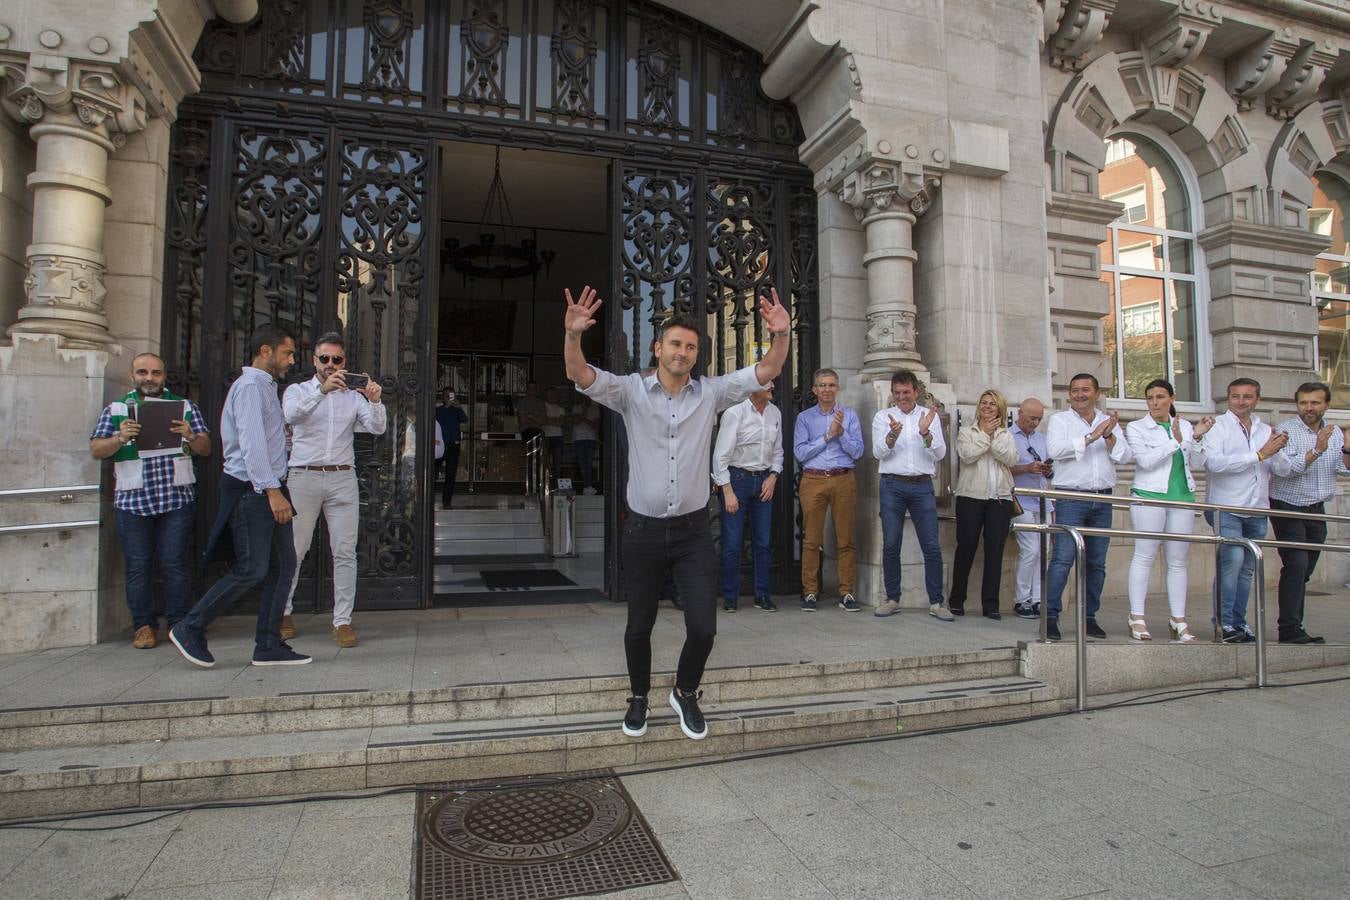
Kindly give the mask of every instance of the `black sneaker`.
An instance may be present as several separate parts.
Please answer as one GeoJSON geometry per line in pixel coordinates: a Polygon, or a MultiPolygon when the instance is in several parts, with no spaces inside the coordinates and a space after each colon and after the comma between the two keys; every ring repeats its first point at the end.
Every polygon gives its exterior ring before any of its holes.
{"type": "Polygon", "coordinates": [[[816,611],[817,607],[817,595],[814,593],[808,593],[803,599],[801,605],[802,611],[816,611]]]}
{"type": "Polygon", "coordinates": [[[768,595],[756,597],[754,603],[755,607],[765,611],[778,611],[778,608],[772,599],[768,595]]]}
{"type": "Polygon", "coordinates": [[[1057,623],[1057,619],[1051,618],[1046,620],[1046,640],[1056,642],[1061,641],[1061,635],[1057,623]]]}
{"type": "Polygon", "coordinates": [[[180,624],[169,629],[168,635],[170,640],[184,658],[192,664],[202,668],[212,668],[216,664],[213,655],[209,652],[204,635],[194,634],[180,624]]]}
{"type": "Polygon", "coordinates": [[[645,735],[647,731],[648,702],[646,696],[629,696],[628,701],[628,709],[623,721],[622,730],[625,735],[631,737],[639,737],[645,735]]]}
{"type": "Polygon", "coordinates": [[[1226,626],[1222,628],[1222,643],[1245,643],[1245,634],[1241,631],[1237,629],[1226,626]]]}
{"type": "Polygon", "coordinates": [[[697,703],[702,695],[701,690],[687,696],[677,689],[672,689],[669,700],[671,706],[679,716],[681,729],[688,738],[695,740],[703,740],[707,735],[708,731],[705,719],[697,703]]]}
{"type": "Polygon", "coordinates": [[[1287,636],[1282,636],[1278,639],[1280,644],[1309,644],[1313,643],[1312,637],[1305,632],[1300,630],[1300,631],[1288,634],[1287,636]]]}
{"type": "Polygon", "coordinates": [[[735,613],[738,609],[738,598],[724,598],[722,606],[722,610],[725,612],[730,612],[735,613]]]}
{"type": "Polygon", "coordinates": [[[1028,619],[1038,618],[1039,614],[1030,603],[1022,603],[1015,606],[1014,610],[1017,617],[1028,619]]]}
{"type": "Polygon", "coordinates": [[[839,602],[839,607],[847,611],[860,611],[861,607],[851,593],[845,593],[841,598],[839,602]]]}
{"type": "Polygon", "coordinates": [[[1098,624],[1094,617],[1086,617],[1086,634],[1091,637],[1101,639],[1107,638],[1107,634],[1098,624]]]}
{"type": "Polygon", "coordinates": [[[281,642],[276,647],[265,650],[255,649],[252,659],[252,666],[294,666],[307,664],[312,662],[312,657],[295,652],[288,644],[281,642]]]}

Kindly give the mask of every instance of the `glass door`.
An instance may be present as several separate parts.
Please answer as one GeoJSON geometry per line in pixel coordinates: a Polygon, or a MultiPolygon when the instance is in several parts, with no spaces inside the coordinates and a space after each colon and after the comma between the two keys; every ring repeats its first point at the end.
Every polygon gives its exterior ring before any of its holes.
{"type": "Polygon", "coordinates": [[[529,357],[513,355],[462,352],[439,354],[437,390],[448,387],[455,392],[468,416],[468,423],[464,426],[457,481],[473,493],[523,493],[525,484],[525,452],[516,412],[517,402],[524,397],[529,376],[529,357]]]}

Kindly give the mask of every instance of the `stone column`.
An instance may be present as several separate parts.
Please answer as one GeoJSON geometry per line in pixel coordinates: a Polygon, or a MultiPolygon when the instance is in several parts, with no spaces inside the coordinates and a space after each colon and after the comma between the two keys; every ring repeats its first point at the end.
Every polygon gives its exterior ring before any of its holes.
{"type": "Polygon", "coordinates": [[[33,123],[28,130],[36,145],[36,167],[26,181],[32,191],[33,235],[27,250],[26,303],[8,332],[12,338],[21,335],[56,335],[67,348],[102,349],[112,345],[105,308],[104,212],[111,201],[107,172],[109,155],[124,143],[126,134],[140,130],[145,124],[144,102],[137,88],[124,84],[110,66],[34,54],[23,67],[10,63],[0,68],[5,80],[4,107],[19,120],[33,123]]]}
{"type": "Polygon", "coordinates": [[[868,285],[866,346],[861,373],[864,380],[892,374],[897,369],[906,368],[927,374],[916,345],[915,318],[914,266],[917,259],[912,235],[916,217],[931,206],[930,191],[936,188],[939,180],[903,170],[901,164],[888,161],[874,161],[850,174],[838,192],[839,199],[850,206],[865,229],[866,251],[863,259],[868,285]]]}

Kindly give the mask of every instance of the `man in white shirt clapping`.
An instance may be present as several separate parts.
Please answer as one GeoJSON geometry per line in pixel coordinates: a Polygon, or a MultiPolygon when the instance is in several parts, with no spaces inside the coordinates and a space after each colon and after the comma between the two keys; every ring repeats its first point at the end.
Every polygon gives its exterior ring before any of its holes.
{"type": "MultiPolygon", "coordinates": [[[[1214,426],[1204,439],[1205,467],[1208,473],[1207,501],[1214,504],[1269,509],[1269,476],[1289,474],[1290,462],[1282,452],[1288,440],[1288,435],[1274,430],[1252,413],[1260,400],[1260,383],[1250,378],[1238,378],[1228,385],[1228,411],[1217,418],[1214,426]]],[[[1255,637],[1246,622],[1246,608],[1255,562],[1242,546],[1226,545],[1219,552],[1220,614],[1223,641],[1230,643],[1250,643],[1255,637]]],[[[1242,515],[1220,511],[1217,531],[1223,536],[1259,539],[1266,537],[1268,523],[1265,515],[1242,515]]],[[[1215,512],[1206,512],[1205,518],[1213,526],[1215,512]]]]}
{"type": "MultiPolygon", "coordinates": [[[[1071,379],[1069,387],[1069,409],[1051,415],[1047,427],[1047,448],[1053,463],[1053,487],[1057,490],[1104,494],[1112,494],[1116,481],[1115,465],[1129,463],[1133,457],[1128,445],[1119,432],[1117,412],[1106,413],[1097,408],[1100,391],[1096,376],[1080,372],[1071,379]]],[[[1074,543],[1067,534],[1057,534],[1047,572],[1047,640],[1059,640],[1058,618],[1062,607],[1062,597],[1075,556],[1074,543]]],[[[1087,596],[1085,606],[1087,635],[1104,639],[1106,635],[1096,620],[1105,579],[1109,537],[1085,537],[1087,596]]],[[[1055,522],[1061,524],[1110,529],[1112,522],[1111,503],[1072,499],[1056,500],[1055,522]]]]}
{"type": "Polygon", "coordinates": [[[356,551],[360,505],[358,483],[354,466],[353,433],[358,425],[372,434],[383,434],[388,424],[380,386],[372,377],[359,389],[348,388],[343,336],[335,332],[322,335],[315,344],[313,361],[316,374],[311,380],[289,386],[284,394],[282,404],[286,422],[292,427],[293,439],[287,481],[296,513],[293,532],[297,561],[285,607],[281,630],[283,640],[294,634],[292,611],[300,564],[309,549],[320,512],[325,516],[332,547],[334,596],[332,637],[340,648],[354,647],[357,641],[351,622],[354,608],[357,570],[356,551]]]}
{"type": "Polygon", "coordinates": [[[753,392],[747,399],[731,407],[723,414],[715,446],[712,477],[722,494],[721,539],[721,587],[724,612],[736,612],[738,605],[741,551],[747,519],[752,543],[754,600],[755,607],[768,611],[778,610],[769,593],[770,540],[773,496],[783,463],[781,411],[771,403],[773,387],[771,383],[766,389],[753,392]]]}

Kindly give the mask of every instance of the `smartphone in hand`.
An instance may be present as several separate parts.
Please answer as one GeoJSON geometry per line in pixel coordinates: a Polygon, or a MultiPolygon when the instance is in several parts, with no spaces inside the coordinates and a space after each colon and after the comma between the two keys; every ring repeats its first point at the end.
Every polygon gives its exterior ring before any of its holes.
{"type": "Polygon", "coordinates": [[[359,390],[367,387],[370,381],[370,377],[364,374],[344,373],[344,379],[347,389],[352,390],[359,390]]]}

